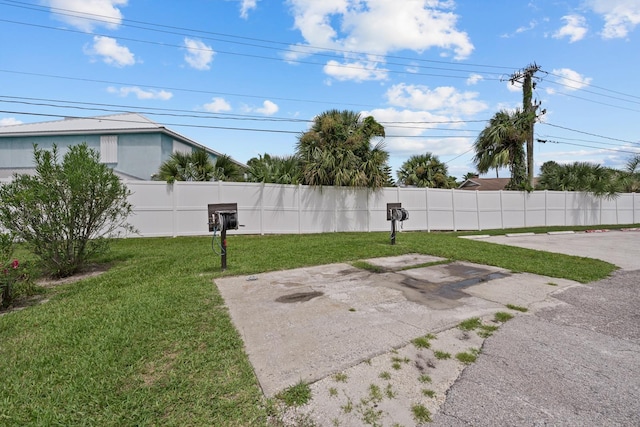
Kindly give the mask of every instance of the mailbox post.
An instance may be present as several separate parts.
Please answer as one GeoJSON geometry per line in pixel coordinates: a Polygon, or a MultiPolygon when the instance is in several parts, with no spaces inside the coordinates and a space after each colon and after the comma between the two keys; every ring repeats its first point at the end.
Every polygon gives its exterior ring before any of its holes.
{"type": "Polygon", "coordinates": [[[226,203],[222,204],[208,204],[208,219],[209,231],[214,233],[213,238],[215,242],[215,234],[219,231],[221,243],[220,244],[221,266],[222,271],[227,270],[227,249],[226,232],[230,229],[238,230],[238,220],[237,203],[226,203]]]}
{"type": "Polygon", "coordinates": [[[396,236],[397,228],[397,221],[403,222],[403,221],[408,219],[409,215],[408,211],[401,207],[401,203],[387,203],[387,220],[391,220],[391,244],[395,245],[396,236]]]}

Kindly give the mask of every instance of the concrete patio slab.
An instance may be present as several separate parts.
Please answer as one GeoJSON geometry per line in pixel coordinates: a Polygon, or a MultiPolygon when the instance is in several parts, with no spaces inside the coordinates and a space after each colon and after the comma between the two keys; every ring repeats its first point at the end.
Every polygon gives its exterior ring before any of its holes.
{"type": "MultiPolygon", "coordinates": [[[[476,316],[481,317],[503,310],[505,302],[530,306],[548,301],[548,296],[560,288],[574,284],[564,280],[558,287],[534,283],[535,289],[529,289],[530,277],[511,275],[503,269],[458,262],[386,273],[377,274],[355,268],[348,264],[335,264],[262,274],[250,277],[233,277],[215,280],[228,307],[233,321],[245,342],[246,350],[265,395],[271,396],[300,381],[313,382],[349,368],[364,361],[407,345],[414,338],[452,328],[463,320],[476,316]]],[[[379,264],[399,269],[407,262],[409,266],[424,264],[424,257],[406,257],[400,260],[382,259],[379,264]]]]}

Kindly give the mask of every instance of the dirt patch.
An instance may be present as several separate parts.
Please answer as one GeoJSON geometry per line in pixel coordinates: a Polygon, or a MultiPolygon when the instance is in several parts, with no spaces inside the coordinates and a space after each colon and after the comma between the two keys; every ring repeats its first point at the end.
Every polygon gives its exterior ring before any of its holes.
{"type": "MultiPolygon", "coordinates": [[[[43,288],[50,289],[60,285],[74,283],[89,278],[98,276],[111,269],[111,264],[89,264],[82,271],[66,278],[55,279],[47,278],[40,279],[35,281],[35,286],[43,288]]],[[[37,294],[18,298],[13,301],[12,305],[5,309],[0,310],[0,315],[2,315],[21,310],[31,306],[48,302],[50,294],[37,294]]]]}
{"type": "Polygon", "coordinates": [[[68,277],[58,279],[46,278],[36,281],[36,285],[49,288],[64,284],[74,283],[84,279],[98,276],[109,270],[111,268],[111,264],[91,264],[84,267],[80,272],[68,277]]]}

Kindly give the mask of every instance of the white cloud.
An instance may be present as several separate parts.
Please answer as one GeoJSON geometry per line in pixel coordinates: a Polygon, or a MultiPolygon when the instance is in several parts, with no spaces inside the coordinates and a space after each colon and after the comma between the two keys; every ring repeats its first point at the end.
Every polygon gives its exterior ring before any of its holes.
{"type": "Polygon", "coordinates": [[[134,94],[138,99],[148,100],[149,99],[168,100],[173,97],[173,93],[163,90],[144,90],[136,86],[131,87],[120,87],[122,88],[108,87],[107,90],[108,92],[122,97],[126,97],[130,94],[134,94]]]}
{"type": "MultiPolygon", "coordinates": [[[[367,52],[383,56],[392,51],[411,50],[419,52],[434,48],[440,49],[447,55],[451,55],[458,59],[468,58],[474,48],[467,34],[457,29],[458,16],[452,12],[454,2],[450,0],[417,0],[407,1],[387,0],[329,0],[320,2],[316,0],[288,0],[294,19],[294,27],[300,31],[308,46],[351,52],[367,52]]],[[[376,58],[369,57],[364,60],[351,53],[343,55],[348,62],[383,63],[382,57],[376,58]]],[[[290,53],[286,58],[293,60],[312,54],[313,50],[306,49],[298,53],[290,53]]],[[[362,80],[363,74],[353,73],[352,79],[362,80]]],[[[376,72],[367,76],[374,79],[380,78],[376,72]]],[[[291,47],[301,51],[301,45],[291,47]]],[[[344,79],[349,75],[340,74],[344,79]]]]}
{"type": "MultiPolygon", "coordinates": [[[[588,78],[573,70],[566,68],[561,69],[556,69],[552,70],[551,74],[555,75],[555,82],[562,86],[565,91],[573,91],[581,89],[584,87],[589,85],[593,78],[588,78]]],[[[553,94],[557,92],[553,88],[549,88],[545,91],[549,94],[553,94]]]]}
{"type": "Polygon", "coordinates": [[[45,4],[50,7],[53,14],[56,18],[83,31],[91,32],[94,27],[101,26],[111,29],[117,28],[121,23],[123,16],[118,6],[127,6],[128,0],[45,0],[45,4]]]}
{"type": "Polygon", "coordinates": [[[407,109],[386,108],[360,112],[363,117],[372,116],[385,127],[385,146],[392,157],[405,158],[409,156],[431,152],[439,157],[459,155],[470,149],[476,135],[459,128],[465,124],[450,122],[458,117],[445,114],[407,109]]]}
{"type": "Polygon", "coordinates": [[[193,68],[200,70],[208,70],[213,59],[215,53],[211,47],[199,40],[184,38],[184,45],[187,50],[185,57],[185,61],[193,68]]]}
{"type": "Polygon", "coordinates": [[[583,39],[587,33],[588,29],[586,25],[586,21],[584,17],[579,15],[566,15],[561,18],[566,24],[553,34],[554,38],[560,39],[565,37],[569,37],[569,42],[572,43],[583,39]]]}
{"type": "Polygon", "coordinates": [[[420,85],[409,85],[402,83],[393,86],[387,90],[386,97],[391,105],[406,108],[430,111],[439,111],[451,115],[474,115],[487,109],[488,107],[484,102],[477,100],[478,93],[474,92],[459,92],[456,88],[445,86],[436,88],[432,90],[429,87],[420,85]]]}
{"type": "Polygon", "coordinates": [[[243,19],[247,19],[248,17],[248,12],[251,10],[255,9],[257,6],[257,0],[241,0],[241,10],[240,15],[243,19]]]}
{"type": "Polygon", "coordinates": [[[324,72],[328,75],[340,81],[352,80],[358,82],[373,80],[383,80],[387,78],[387,70],[381,69],[378,68],[378,63],[372,62],[346,62],[341,64],[337,61],[331,60],[324,66],[324,72]]]}
{"type": "Polygon", "coordinates": [[[0,126],[5,126],[18,125],[24,123],[14,118],[0,118],[0,126]]]}
{"type": "Polygon", "coordinates": [[[274,114],[278,112],[279,108],[276,104],[268,100],[264,100],[262,108],[258,108],[252,109],[252,111],[269,116],[274,114]]]}
{"type": "Polygon", "coordinates": [[[466,79],[466,84],[469,85],[474,85],[483,80],[484,79],[482,75],[478,74],[471,74],[467,80],[466,79]]]}
{"type": "Polygon", "coordinates": [[[508,80],[506,84],[509,92],[522,92],[522,89],[523,85],[521,82],[517,81],[512,81],[514,82],[509,81],[508,80]]]}
{"type": "Polygon", "coordinates": [[[640,24],[640,2],[637,0],[587,0],[587,5],[596,13],[602,16],[605,21],[605,24],[601,34],[604,39],[623,38],[627,37],[628,33],[634,30],[637,25],[640,24]]]}
{"type": "Polygon", "coordinates": [[[212,102],[208,103],[203,106],[204,110],[215,113],[227,111],[231,111],[232,107],[224,98],[217,97],[212,98],[212,102]]]}
{"type": "Polygon", "coordinates": [[[116,39],[103,36],[93,36],[93,46],[89,47],[85,46],[85,53],[91,55],[96,55],[102,57],[103,62],[113,66],[122,67],[132,65],[136,62],[134,55],[127,47],[119,45],[116,39]]]}

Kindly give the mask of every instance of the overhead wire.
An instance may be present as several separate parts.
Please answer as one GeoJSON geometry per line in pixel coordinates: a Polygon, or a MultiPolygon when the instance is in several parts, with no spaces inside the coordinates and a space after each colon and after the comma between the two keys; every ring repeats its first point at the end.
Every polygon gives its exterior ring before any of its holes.
{"type": "MultiPolygon", "coordinates": [[[[202,38],[225,43],[230,43],[265,49],[277,50],[293,54],[324,56],[336,58],[337,54],[346,55],[367,55],[378,59],[386,65],[423,68],[465,73],[483,73],[479,70],[422,66],[414,63],[434,63],[468,67],[475,67],[491,69],[514,69],[510,67],[482,64],[463,64],[447,61],[440,61],[389,55],[378,55],[369,53],[326,48],[308,45],[293,45],[299,48],[303,47],[302,51],[291,49],[292,43],[240,36],[172,26],[127,19],[118,20],[119,25],[145,30],[184,36],[199,34],[202,38]],[[412,61],[405,64],[401,63],[385,62],[387,58],[412,61]],[[277,48],[263,44],[286,46],[288,48],[277,48]],[[251,43],[237,40],[247,40],[251,43]]],[[[137,86],[142,88],[203,93],[218,95],[280,100],[285,101],[317,103],[326,103],[326,101],[319,101],[219,92],[180,88],[174,88],[140,84],[134,84],[103,80],[61,76],[39,73],[27,73],[11,70],[0,70],[0,72],[25,74],[34,76],[128,86],[137,86]]],[[[34,10],[41,12],[53,11],[58,14],[113,24],[114,22],[104,15],[85,13],[54,7],[46,8],[18,1],[2,0],[0,4],[34,10]]],[[[578,83],[584,86],[640,100],[640,97],[594,85],[553,73],[544,71],[546,74],[566,81],[578,83]]],[[[275,60],[320,66],[326,65],[318,62],[303,61],[242,53],[221,51],[216,50],[217,53],[251,57],[251,58],[275,60]]],[[[182,124],[176,124],[178,126],[287,133],[299,133],[299,131],[287,131],[216,126],[205,126],[182,124]]],[[[636,142],[613,138],[546,123],[541,123],[570,131],[626,143],[637,144],[636,142]]],[[[53,30],[62,30],[85,34],[84,32],[4,19],[0,21],[23,25],[28,25],[53,30]]],[[[395,124],[425,124],[429,122],[386,122],[386,126],[417,129],[427,131],[439,130],[432,128],[399,126],[395,124]]],[[[640,104],[640,102],[580,88],[584,92],[624,102],[640,104]]],[[[639,111],[629,108],[605,103],[562,92],[562,95],[607,106],[634,111],[639,111]]],[[[180,48],[184,46],[124,37],[117,37],[123,40],[180,48]]],[[[237,117],[219,117],[232,120],[289,121],[289,119],[278,119],[242,118],[238,114],[237,117]]],[[[468,78],[468,76],[461,76],[425,73],[411,73],[420,76],[432,76],[454,78],[468,78]]],[[[147,111],[148,114],[201,118],[208,117],[183,115],[169,112],[164,113],[147,111]]],[[[406,71],[379,68],[372,70],[393,73],[406,73],[406,71]]],[[[426,139],[430,136],[422,135],[415,136],[387,135],[391,138],[401,137],[406,138],[417,137],[426,139]]],[[[345,68],[368,69],[365,67],[355,67],[351,65],[337,64],[336,67],[345,68]]],[[[575,89],[572,85],[549,80],[550,83],[575,89]]],[[[350,103],[342,103],[349,106],[374,107],[370,105],[350,103]]],[[[477,132],[473,130],[460,129],[445,129],[448,131],[477,132]]],[[[447,139],[461,136],[433,136],[447,139]]],[[[38,113],[14,112],[18,114],[27,114],[38,115],[38,113]]],[[[158,111],[163,110],[146,107],[146,110],[158,111]]],[[[77,106],[65,106],[65,108],[81,108],[77,106]]],[[[51,117],[63,117],[60,115],[47,115],[51,117]]],[[[462,123],[468,123],[473,121],[458,121],[462,123]]],[[[90,108],[95,111],[101,111],[94,107],[90,108]]],[[[486,80],[501,80],[496,78],[486,80]]],[[[482,122],[487,120],[476,120],[482,122]]]]}

